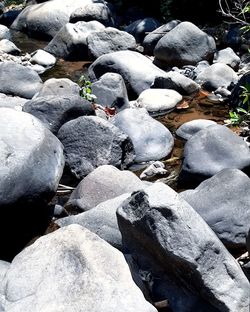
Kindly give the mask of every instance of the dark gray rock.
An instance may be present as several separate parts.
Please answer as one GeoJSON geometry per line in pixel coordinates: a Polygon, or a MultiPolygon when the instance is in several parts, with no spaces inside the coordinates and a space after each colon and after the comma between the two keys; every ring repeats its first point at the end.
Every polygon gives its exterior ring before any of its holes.
{"type": "Polygon", "coordinates": [[[5,39],[11,40],[11,33],[9,29],[7,29],[9,28],[3,25],[0,25],[0,40],[5,39]]]}
{"type": "Polygon", "coordinates": [[[213,57],[216,47],[214,39],[208,35],[192,23],[188,22],[182,22],[170,31],[159,40],[155,48],[154,53],[156,60],[160,61],[164,66],[177,66],[181,67],[184,65],[196,65],[199,61],[206,60],[211,61],[213,57]]]}
{"type": "Polygon", "coordinates": [[[213,62],[216,63],[222,63],[227,65],[231,67],[232,69],[237,70],[238,70],[240,62],[241,62],[240,57],[234,52],[232,48],[228,47],[215,53],[213,62]]]}
{"type": "Polygon", "coordinates": [[[80,89],[79,85],[67,78],[51,78],[47,80],[46,80],[43,85],[41,89],[35,96],[35,98],[41,97],[52,96],[60,96],[79,95],[80,89]]]}
{"type": "Polygon", "coordinates": [[[133,35],[138,43],[142,43],[145,37],[147,32],[151,32],[156,29],[160,26],[160,24],[156,19],[149,17],[135,21],[126,27],[125,26],[125,31],[133,35]]]}
{"type": "Polygon", "coordinates": [[[152,31],[148,34],[145,37],[142,43],[142,45],[144,48],[144,54],[149,55],[153,55],[154,49],[157,43],[166,33],[170,31],[180,23],[181,22],[177,20],[173,20],[163,25],[152,31]]]}
{"type": "Polygon", "coordinates": [[[98,167],[84,178],[78,185],[71,195],[69,200],[66,205],[66,207],[77,208],[84,211],[91,209],[99,204],[103,202],[121,195],[125,193],[130,193],[136,190],[145,188],[145,183],[140,180],[135,174],[131,172],[126,170],[122,171],[110,165],[104,165],[98,167]]]}
{"type": "Polygon", "coordinates": [[[90,59],[96,59],[101,56],[108,53],[124,50],[135,50],[136,46],[136,42],[134,37],[126,32],[110,27],[100,31],[90,33],[87,38],[88,52],[90,59]]]}
{"type": "Polygon", "coordinates": [[[190,138],[186,143],[184,149],[184,159],[180,175],[180,183],[193,183],[194,185],[212,176],[225,168],[236,168],[245,171],[249,171],[250,163],[250,153],[248,145],[237,135],[225,126],[219,125],[211,126],[199,131],[190,138]]]}
{"type": "Polygon", "coordinates": [[[13,55],[20,55],[21,51],[14,43],[7,39],[3,39],[1,40],[0,41],[0,53],[5,53],[13,55]]]}
{"type": "Polygon", "coordinates": [[[26,103],[23,108],[23,111],[31,114],[41,120],[44,124],[52,133],[56,134],[63,124],[73,119],[86,115],[95,115],[95,111],[91,103],[84,99],[78,95],[58,96],[51,96],[39,97],[31,100],[26,103]]]}
{"type": "Polygon", "coordinates": [[[247,103],[244,105],[243,103],[244,97],[241,96],[243,91],[242,86],[245,86],[250,84],[250,73],[248,72],[247,72],[239,79],[237,83],[232,90],[231,94],[228,101],[230,106],[230,107],[235,108],[240,106],[246,109],[248,109],[247,107],[247,103]]]}
{"type": "Polygon", "coordinates": [[[81,179],[100,165],[110,164],[122,169],[131,164],[134,159],[134,151],[132,143],[128,136],[118,128],[107,121],[101,118],[94,116],[84,116],[70,121],[63,125],[58,132],[58,137],[64,145],[64,151],[66,163],[75,177],[81,179]]]}
{"type": "Polygon", "coordinates": [[[111,122],[129,136],[133,143],[136,155],[135,162],[142,162],[161,159],[169,155],[173,148],[174,144],[174,140],[172,135],[168,129],[159,122],[151,117],[148,113],[145,108],[139,108],[135,109],[126,109],[120,112],[114,116],[111,120],[111,122]]]}
{"type": "Polygon", "coordinates": [[[96,21],[85,22],[81,21],[74,24],[68,23],[63,27],[60,30],[44,49],[46,51],[56,56],[57,57],[62,58],[66,60],[75,60],[73,61],[82,60],[88,60],[88,52],[87,37],[91,32],[100,31],[105,29],[104,25],[96,21]]]}
{"type": "Polygon", "coordinates": [[[198,84],[199,84],[205,89],[209,91],[213,91],[219,88],[219,87],[223,87],[227,88],[231,86],[232,84],[236,84],[239,78],[238,77],[236,73],[232,68],[225,64],[221,63],[216,63],[205,69],[199,74],[197,76],[195,80],[198,84]]]}
{"type": "Polygon", "coordinates": [[[217,235],[227,248],[232,249],[244,249],[246,246],[246,239],[249,228],[250,212],[250,178],[241,171],[237,169],[224,169],[209,179],[204,181],[195,189],[186,191],[181,193],[181,197],[187,201],[202,217],[217,235]]]}
{"type": "Polygon", "coordinates": [[[43,3],[31,5],[26,7],[17,17],[11,26],[11,30],[12,29],[28,33],[29,37],[34,37],[40,39],[42,38],[49,39],[53,38],[60,29],[69,22],[70,16],[75,10],[89,4],[94,2],[91,0],[64,0],[63,2],[60,0],[54,0],[52,1],[47,1],[43,3]]]}
{"type": "Polygon", "coordinates": [[[12,95],[30,99],[42,88],[43,83],[38,74],[33,70],[12,62],[2,62],[0,65],[0,92],[8,95],[12,95]]]}
{"type": "Polygon", "coordinates": [[[243,271],[250,282],[250,261],[248,261],[248,262],[243,264],[242,267],[243,271]]]}
{"type": "Polygon", "coordinates": [[[99,78],[96,82],[92,83],[92,93],[97,97],[96,102],[101,105],[105,107],[114,107],[118,111],[129,107],[129,102],[128,98],[127,91],[124,81],[121,75],[116,73],[106,73],[99,78]]]}
{"type": "Polygon", "coordinates": [[[106,312],[132,312],[136,311],[147,312],[157,312],[155,308],[145,300],[142,293],[133,281],[128,267],[122,253],[88,230],[78,225],[70,225],[40,238],[33,244],[25,249],[13,260],[4,280],[4,296],[6,300],[4,305],[5,311],[23,311],[27,312],[56,311],[67,312],[71,311],[106,312]]]}
{"type": "Polygon", "coordinates": [[[89,68],[89,76],[91,80],[95,80],[99,78],[104,74],[108,72],[118,73],[122,76],[125,82],[128,92],[130,98],[134,99],[138,97],[140,93],[146,89],[150,88],[156,77],[165,77],[166,73],[157,67],[146,57],[137,52],[131,51],[119,51],[104,55],[98,58],[89,68]]]}
{"type": "Polygon", "coordinates": [[[200,87],[196,82],[180,73],[176,71],[170,71],[166,73],[165,77],[156,77],[151,87],[152,88],[157,88],[172,89],[178,92],[183,95],[189,95],[198,91],[199,91],[200,87]]]}
{"type": "Polygon", "coordinates": [[[92,21],[97,21],[101,23],[107,27],[110,26],[114,26],[115,21],[112,13],[107,3],[102,3],[94,2],[76,10],[72,13],[70,17],[70,21],[71,23],[75,23],[79,21],[83,21],[87,22],[92,21]]]}
{"type": "Polygon", "coordinates": [[[193,135],[199,131],[207,127],[212,125],[216,125],[216,122],[212,121],[213,120],[199,119],[195,119],[197,120],[192,120],[184,123],[177,129],[176,134],[180,137],[186,140],[187,140],[193,135]]]}
{"type": "Polygon", "coordinates": [[[250,228],[248,234],[246,241],[247,249],[250,254],[250,228]]]}
{"type": "Polygon", "coordinates": [[[145,269],[151,271],[152,283],[162,283],[161,288],[163,298],[168,298],[172,311],[177,312],[228,311],[232,312],[237,311],[247,312],[249,308],[249,284],[240,267],[207,224],[195,211],[191,206],[179,197],[177,193],[167,186],[161,183],[155,183],[144,191],[136,192],[121,205],[117,212],[119,227],[121,231],[126,251],[132,254],[137,261],[142,273],[145,269]]]}

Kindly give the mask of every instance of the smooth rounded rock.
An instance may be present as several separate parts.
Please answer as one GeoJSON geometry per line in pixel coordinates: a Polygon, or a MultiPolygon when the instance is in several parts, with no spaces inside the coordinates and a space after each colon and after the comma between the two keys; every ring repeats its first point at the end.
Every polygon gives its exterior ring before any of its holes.
{"type": "Polygon", "coordinates": [[[51,67],[55,65],[56,61],[56,58],[52,55],[44,50],[38,49],[38,50],[34,52],[31,56],[30,62],[33,63],[43,66],[47,67],[51,67]]]}
{"type": "Polygon", "coordinates": [[[215,122],[211,120],[201,119],[195,119],[197,120],[193,120],[186,122],[183,124],[177,129],[176,134],[180,137],[186,140],[187,140],[193,135],[199,131],[207,127],[212,125],[216,125],[216,122],[215,122]]]}
{"type": "Polygon", "coordinates": [[[225,64],[229,66],[235,70],[238,70],[240,62],[241,62],[240,57],[234,52],[232,48],[228,47],[215,53],[213,63],[221,63],[225,64]]]}

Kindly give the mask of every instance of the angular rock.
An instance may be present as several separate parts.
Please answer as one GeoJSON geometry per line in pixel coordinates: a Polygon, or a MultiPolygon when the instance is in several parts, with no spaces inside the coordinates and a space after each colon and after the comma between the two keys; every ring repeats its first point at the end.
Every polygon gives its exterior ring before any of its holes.
{"type": "Polygon", "coordinates": [[[228,47],[215,53],[213,63],[222,63],[227,65],[231,67],[232,69],[237,70],[238,70],[240,62],[241,62],[240,57],[234,52],[232,48],[228,47]]]}
{"type": "Polygon", "coordinates": [[[129,193],[139,189],[143,189],[145,187],[145,183],[140,180],[135,174],[131,172],[126,170],[122,171],[110,165],[102,165],[97,168],[85,177],[78,185],[71,195],[69,200],[66,205],[68,207],[75,207],[84,211],[91,209],[101,203],[121,195],[125,193],[129,193]]]}
{"type": "Polygon", "coordinates": [[[79,95],[80,89],[79,85],[67,78],[51,78],[47,80],[46,80],[43,85],[41,89],[35,96],[35,98],[39,97],[54,96],[64,96],[75,95],[79,95]]]}
{"type": "Polygon", "coordinates": [[[165,157],[170,153],[173,148],[174,144],[174,140],[172,135],[168,129],[159,122],[152,118],[147,112],[144,108],[139,108],[135,109],[126,109],[120,112],[114,116],[111,120],[111,122],[129,136],[130,139],[132,140],[136,155],[135,162],[142,162],[161,159],[165,157]]]}
{"type": "Polygon", "coordinates": [[[138,107],[142,107],[146,109],[149,113],[155,116],[165,114],[173,110],[178,103],[182,101],[182,97],[179,93],[174,90],[168,89],[148,89],[146,90],[145,90],[141,93],[136,101],[135,106],[138,107]]]}
{"type": "Polygon", "coordinates": [[[205,180],[194,190],[188,190],[181,193],[181,197],[189,203],[202,217],[217,235],[227,248],[234,249],[244,249],[246,246],[246,239],[249,228],[250,212],[250,178],[241,171],[237,169],[224,169],[209,179],[205,180]]]}
{"type": "Polygon", "coordinates": [[[110,164],[122,169],[131,164],[134,158],[134,151],[132,143],[128,136],[118,128],[102,118],[94,116],[83,116],[68,122],[61,127],[58,133],[58,137],[64,145],[65,160],[72,173],[76,178],[81,179],[100,165],[110,164]]]}
{"type": "Polygon", "coordinates": [[[142,19],[136,21],[125,27],[125,31],[133,35],[138,43],[142,43],[144,38],[145,37],[147,32],[151,32],[156,29],[160,26],[160,24],[156,19],[149,17],[142,19]]]}
{"type": "Polygon", "coordinates": [[[129,107],[129,102],[128,98],[127,91],[124,81],[121,75],[114,73],[106,73],[99,78],[96,82],[92,83],[92,93],[97,97],[96,102],[101,105],[105,107],[114,107],[118,111],[129,107]]]}
{"type": "Polygon", "coordinates": [[[232,68],[225,64],[219,63],[215,63],[208,68],[204,69],[201,73],[197,75],[195,81],[199,84],[205,89],[209,91],[213,91],[219,88],[219,87],[223,87],[227,88],[237,83],[238,79],[239,79],[236,73],[232,68]]]}
{"type": "Polygon", "coordinates": [[[152,31],[148,34],[145,37],[142,43],[142,44],[144,48],[144,54],[149,55],[153,55],[154,49],[157,43],[166,33],[170,31],[180,23],[181,22],[177,20],[173,20],[163,25],[152,31]]]}
{"type": "Polygon", "coordinates": [[[9,29],[7,29],[9,28],[3,25],[0,25],[0,40],[5,39],[6,39],[10,40],[11,38],[11,34],[9,29]]]}
{"type": "Polygon", "coordinates": [[[44,49],[46,51],[56,56],[57,57],[62,58],[66,60],[75,60],[73,61],[82,60],[88,60],[88,49],[87,38],[89,34],[96,31],[100,31],[105,29],[104,25],[96,21],[85,22],[81,21],[74,24],[68,23],[63,27],[60,30],[44,49]]]}
{"type": "Polygon", "coordinates": [[[146,268],[151,271],[153,282],[162,284],[161,289],[163,298],[168,298],[171,309],[175,312],[228,311],[232,312],[237,311],[247,312],[249,307],[249,284],[240,267],[206,223],[195,211],[191,206],[179,197],[177,193],[167,186],[161,183],[155,183],[144,191],[136,192],[118,208],[118,222],[122,235],[125,247],[137,260],[142,272],[146,268]]]}
{"type": "Polygon", "coordinates": [[[1,40],[0,41],[0,53],[5,53],[15,55],[20,55],[21,51],[14,43],[7,39],[3,39],[1,40]]]}
{"type": "Polygon", "coordinates": [[[89,4],[94,2],[91,0],[64,0],[63,2],[60,0],[53,0],[51,1],[47,1],[43,3],[31,5],[26,7],[18,16],[12,24],[10,29],[21,31],[27,33],[31,37],[48,39],[52,39],[61,28],[69,22],[70,16],[75,10],[89,4]]]}
{"type": "Polygon", "coordinates": [[[9,95],[19,96],[25,98],[29,99],[33,97],[42,87],[43,83],[38,74],[33,70],[12,62],[2,62],[0,65],[0,92],[9,95]]]}
{"type": "Polygon", "coordinates": [[[176,131],[176,134],[180,137],[186,140],[188,140],[191,136],[195,134],[199,131],[207,127],[212,125],[216,125],[216,122],[212,121],[213,120],[199,119],[195,119],[197,120],[193,120],[186,122],[179,127],[176,131]]]}
{"type": "Polygon", "coordinates": [[[122,239],[120,231],[118,226],[116,214],[117,209],[123,202],[127,198],[131,195],[127,193],[114,198],[110,199],[99,204],[95,207],[85,212],[56,220],[56,224],[57,224],[61,227],[67,226],[73,224],[78,224],[86,228],[97,235],[117,249],[122,250],[122,239]]]}
{"type": "Polygon", "coordinates": [[[56,62],[56,58],[52,55],[44,50],[38,49],[38,50],[34,52],[31,56],[30,62],[36,64],[46,67],[50,67],[54,66],[56,62]]]}
{"type": "Polygon", "coordinates": [[[114,26],[114,19],[108,5],[105,3],[100,3],[96,2],[87,5],[76,10],[72,13],[70,17],[70,21],[71,23],[75,23],[79,21],[83,21],[87,22],[92,21],[97,21],[106,26],[106,27],[110,26],[114,26]]]}
{"type": "Polygon", "coordinates": [[[157,44],[154,50],[154,55],[157,61],[159,61],[165,66],[169,66],[171,67],[176,66],[181,67],[185,65],[195,65],[200,61],[204,60],[211,61],[213,57],[216,47],[215,41],[212,37],[208,35],[192,23],[188,22],[182,22],[175,27],[160,39],[157,44]]]}
{"type": "Polygon", "coordinates": [[[125,31],[121,31],[115,28],[109,27],[105,29],[97,32],[93,32],[89,34],[87,38],[88,52],[89,57],[94,60],[103,55],[114,52],[124,50],[135,50],[136,46],[136,42],[134,37],[126,32],[125,31]]]}
{"type": "Polygon", "coordinates": [[[100,57],[89,66],[89,78],[93,81],[99,78],[104,74],[108,72],[119,73],[123,78],[127,87],[128,93],[130,98],[133,99],[137,98],[142,91],[149,88],[154,81],[156,77],[165,77],[166,73],[157,67],[146,57],[137,52],[131,51],[120,51],[107,54],[100,57]]]}
{"type": "Polygon", "coordinates": [[[199,91],[200,87],[196,82],[180,73],[176,71],[170,71],[168,72],[167,72],[165,77],[156,77],[151,87],[152,88],[157,88],[172,89],[178,92],[182,95],[189,95],[198,91],[199,91]]]}
{"type": "Polygon", "coordinates": [[[28,312],[55,311],[68,312],[72,311],[105,312],[130,312],[134,311],[149,312],[156,312],[155,308],[145,300],[142,293],[133,281],[128,267],[122,253],[108,244],[90,231],[77,225],[72,225],[56,231],[39,239],[32,245],[23,250],[13,261],[4,279],[6,300],[5,311],[23,311],[28,312]]]}
{"type": "Polygon", "coordinates": [[[23,108],[23,111],[29,113],[34,116],[41,120],[46,127],[53,133],[56,134],[63,124],[73,119],[86,115],[95,115],[95,111],[91,103],[84,99],[78,95],[58,96],[50,95],[52,96],[39,97],[31,100],[26,103],[23,108]]]}
{"type": "Polygon", "coordinates": [[[194,185],[212,176],[225,168],[236,168],[248,172],[250,168],[250,153],[248,145],[237,135],[225,126],[219,125],[211,126],[199,131],[190,138],[186,143],[184,149],[184,159],[180,175],[180,183],[190,183],[194,185]]]}

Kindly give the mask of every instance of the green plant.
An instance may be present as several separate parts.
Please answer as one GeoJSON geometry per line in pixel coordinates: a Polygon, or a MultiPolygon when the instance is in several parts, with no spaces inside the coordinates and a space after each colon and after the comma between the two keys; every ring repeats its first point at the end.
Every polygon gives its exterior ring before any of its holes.
{"type": "Polygon", "coordinates": [[[90,80],[88,80],[83,74],[78,81],[79,87],[80,85],[80,90],[79,92],[80,96],[92,103],[94,103],[96,99],[96,97],[93,93],[92,95],[92,87],[91,89],[92,84],[90,80]]]}

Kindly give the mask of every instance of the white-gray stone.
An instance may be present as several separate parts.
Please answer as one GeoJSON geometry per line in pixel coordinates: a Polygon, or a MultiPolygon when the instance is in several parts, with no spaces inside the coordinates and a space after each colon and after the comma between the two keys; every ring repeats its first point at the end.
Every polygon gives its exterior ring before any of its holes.
{"type": "Polygon", "coordinates": [[[222,63],[228,65],[234,69],[234,70],[238,70],[240,62],[241,62],[240,57],[234,52],[232,48],[229,47],[222,50],[220,50],[215,53],[213,63],[222,63]]]}
{"type": "Polygon", "coordinates": [[[176,132],[177,135],[182,138],[186,140],[187,140],[193,135],[199,131],[207,127],[212,125],[216,125],[216,122],[212,121],[213,120],[201,119],[197,119],[193,120],[186,122],[179,127],[176,132]]]}
{"type": "Polygon", "coordinates": [[[30,62],[36,64],[46,67],[50,67],[54,66],[56,62],[56,58],[51,54],[43,50],[39,49],[40,50],[35,51],[31,56],[30,62]]]}

